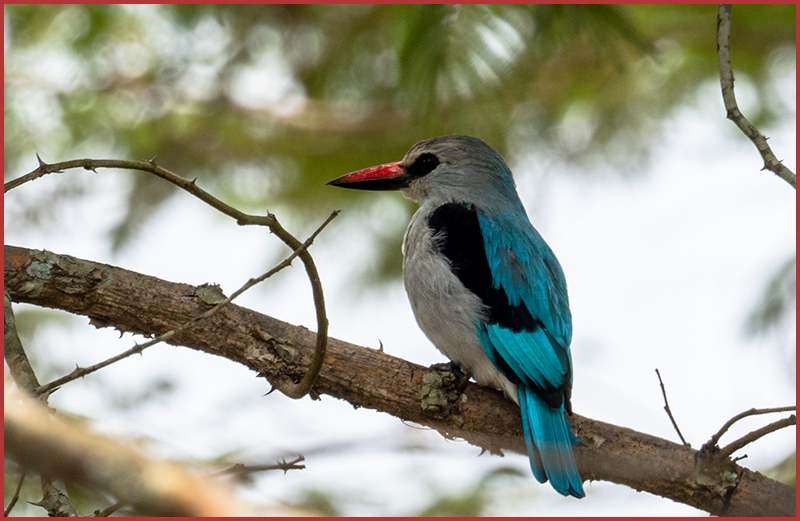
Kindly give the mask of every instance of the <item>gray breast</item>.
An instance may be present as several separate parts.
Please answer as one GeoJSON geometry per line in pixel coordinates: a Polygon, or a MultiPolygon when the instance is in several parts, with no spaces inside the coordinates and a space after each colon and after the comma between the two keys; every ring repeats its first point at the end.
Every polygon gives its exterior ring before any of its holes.
{"type": "Polygon", "coordinates": [[[446,356],[474,378],[478,383],[503,390],[512,400],[517,401],[516,387],[497,370],[485,354],[478,336],[478,327],[486,315],[484,306],[480,298],[467,289],[453,272],[449,260],[439,251],[438,242],[441,238],[433,233],[427,223],[435,208],[424,204],[414,215],[406,232],[403,245],[403,275],[405,288],[414,314],[421,329],[435,346],[446,356]]]}

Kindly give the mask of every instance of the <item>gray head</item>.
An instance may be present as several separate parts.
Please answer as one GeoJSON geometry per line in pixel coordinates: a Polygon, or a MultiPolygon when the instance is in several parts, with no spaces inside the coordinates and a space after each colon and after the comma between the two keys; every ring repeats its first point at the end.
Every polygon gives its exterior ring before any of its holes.
{"type": "Polygon", "coordinates": [[[499,153],[492,147],[481,140],[473,137],[457,135],[449,135],[421,141],[412,146],[401,161],[364,169],[335,179],[327,184],[349,188],[372,190],[400,190],[408,197],[421,204],[429,203],[438,204],[449,202],[467,202],[479,205],[508,204],[509,200],[518,200],[510,169],[499,153]]]}
{"type": "Polygon", "coordinates": [[[509,190],[515,194],[514,184],[509,167],[499,153],[491,146],[479,139],[467,136],[451,135],[420,141],[407,152],[401,163],[412,178],[403,192],[406,196],[420,203],[431,201],[438,203],[454,201],[478,202],[488,195],[501,195],[509,190]]]}

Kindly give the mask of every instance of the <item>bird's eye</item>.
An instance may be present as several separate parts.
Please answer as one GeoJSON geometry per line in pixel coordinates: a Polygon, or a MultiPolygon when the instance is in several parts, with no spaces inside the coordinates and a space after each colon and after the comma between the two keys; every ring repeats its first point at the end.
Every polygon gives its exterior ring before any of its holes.
{"type": "Polygon", "coordinates": [[[428,153],[421,154],[408,168],[407,172],[410,177],[415,178],[421,177],[429,173],[439,165],[439,160],[434,154],[428,153]]]}

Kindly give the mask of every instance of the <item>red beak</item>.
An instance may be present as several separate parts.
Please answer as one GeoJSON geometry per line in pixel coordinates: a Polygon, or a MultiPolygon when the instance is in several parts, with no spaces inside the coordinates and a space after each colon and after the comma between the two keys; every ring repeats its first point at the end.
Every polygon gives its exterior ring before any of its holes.
{"type": "Polygon", "coordinates": [[[409,178],[406,173],[400,162],[395,162],[371,167],[350,173],[335,179],[326,184],[330,185],[343,187],[345,188],[367,190],[398,190],[408,186],[409,178]]]}

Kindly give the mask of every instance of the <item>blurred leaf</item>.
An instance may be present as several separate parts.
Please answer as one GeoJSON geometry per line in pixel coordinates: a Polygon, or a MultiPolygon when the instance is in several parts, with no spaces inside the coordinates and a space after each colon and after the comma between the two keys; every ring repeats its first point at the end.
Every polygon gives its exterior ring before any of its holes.
{"type": "Polygon", "coordinates": [[[775,328],[789,318],[795,316],[796,288],[796,255],[794,255],[783,264],[772,277],[757,306],[753,311],[747,321],[747,331],[752,335],[763,334],[775,328]]]}
{"type": "Polygon", "coordinates": [[[786,457],[783,461],[779,463],[773,468],[763,471],[765,475],[775,480],[793,487],[796,487],[796,452],[786,457]]]}
{"type": "Polygon", "coordinates": [[[322,491],[313,490],[306,492],[299,506],[320,516],[333,517],[340,517],[341,515],[340,510],[336,507],[334,498],[330,495],[322,491]]]}
{"type": "Polygon", "coordinates": [[[474,487],[470,487],[458,494],[442,497],[418,514],[419,517],[476,517],[485,515],[485,509],[491,498],[490,486],[498,479],[511,475],[520,476],[519,470],[509,467],[501,467],[486,474],[474,487]]]}

